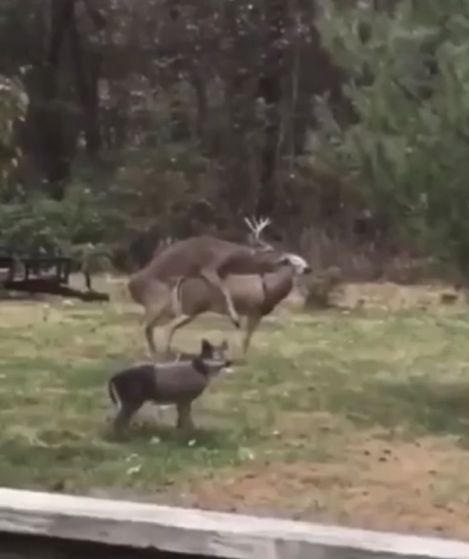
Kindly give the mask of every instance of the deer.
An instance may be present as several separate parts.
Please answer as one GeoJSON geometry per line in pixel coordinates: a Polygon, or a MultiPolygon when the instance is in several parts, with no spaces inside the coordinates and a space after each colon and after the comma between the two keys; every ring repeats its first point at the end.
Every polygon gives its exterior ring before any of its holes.
{"type": "MultiPolygon", "coordinates": [[[[262,319],[273,311],[289,294],[293,287],[295,277],[310,273],[311,269],[301,257],[297,256],[294,260],[285,260],[278,270],[264,275],[239,275],[235,274],[227,276],[224,283],[230,293],[235,308],[239,315],[246,318],[242,343],[242,353],[245,358],[249,349],[251,340],[262,319]]],[[[176,331],[192,322],[201,315],[208,312],[212,312],[221,315],[227,315],[227,307],[219,292],[201,278],[182,278],[177,287],[178,308],[182,310],[178,313],[174,306],[168,306],[165,315],[166,320],[170,321],[167,327],[167,334],[166,351],[171,352],[171,344],[176,331]]]]}
{"type": "MultiPolygon", "coordinates": [[[[144,328],[150,354],[156,356],[156,349],[153,338],[153,331],[170,307],[177,316],[183,314],[177,295],[179,283],[186,279],[199,277],[220,294],[226,309],[226,313],[236,328],[240,328],[240,318],[233,302],[230,290],[226,284],[226,278],[231,275],[242,276],[262,276],[277,270],[288,262],[295,266],[301,256],[277,250],[260,238],[262,231],[271,221],[267,218],[256,220],[245,217],[245,221],[251,231],[251,245],[236,243],[208,235],[195,236],[175,242],[154,255],[151,261],[142,269],[131,275],[128,282],[128,288],[131,298],[145,309],[144,328]]],[[[261,288],[265,284],[261,280],[261,288]]]]}
{"type": "MultiPolygon", "coordinates": [[[[280,262],[277,270],[263,275],[255,274],[232,274],[225,277],[224,284],[230,294],[235,308],[238,314],[246,318],[242,347],[243,357],[247,354],[252,337],[264,316],[271,313],[278,304],[287,297],[293,287],[295,278],[311,272],[309,265],[302,257],[294,254],[286,254],[280,262]]],[[[212,312],[222,315],[228,315],[228,309],[222,293],[200,277],[184,277],[178,281],[171,297],[169,293],[169,288],[161,283],[156,286],[160,293],[160,297],[166,304],[159,316],[158,321],[146,329],[147,344],[152,354],[156,351],[153,338],[153,331],[156,325],[165,326],[167,333],[166,346],[165,350],[168,355],[171,351],[171,342],[177,330],[190,323],[203,313],[212,312]]],[[[258,238],[259,230],[255,229],[258,238]]]]}

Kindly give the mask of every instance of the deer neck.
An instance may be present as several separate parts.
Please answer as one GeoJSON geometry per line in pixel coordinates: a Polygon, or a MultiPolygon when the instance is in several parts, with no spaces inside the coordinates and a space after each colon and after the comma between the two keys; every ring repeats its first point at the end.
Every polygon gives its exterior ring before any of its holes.
{"type": "Polygon", "coordinates": [[[264,297],[264,301],[262,310],[264,314],[268,313],[281,301],[289,294],[293,286],[294,269],[289,264],[281,267],[278,271],[262,276],[264,297]]]}

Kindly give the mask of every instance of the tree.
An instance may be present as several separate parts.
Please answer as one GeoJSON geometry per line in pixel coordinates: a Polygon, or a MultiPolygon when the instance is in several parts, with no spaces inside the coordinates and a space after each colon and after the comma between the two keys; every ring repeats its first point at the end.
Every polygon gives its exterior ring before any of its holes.
{"type": "Polygon", "coordinates": [[[467,187],[469,136],[469,44],[466,37],[469,24],[469,5],[463,1],[448,3],[431,0],[424,2],[401,0],[393,10],[376,13],[370,6],[336,10],[330,2],[321,23],[324,41],[341,65],[348,70],[350,76],[344,92],[354,108],[355,122],[346,127],[334,118],[325,99],[317,103],[316,110],[322,123],[321,133],[314,136],[313,143],[315,154],[338,172],[346,173],[350,181],[359,184],[368,208],[392,226],[396,234],[409,243],[434,253],[467,273],[469,266],[469,191],[467,187]]]}
{"type": "Polygon", "coordinates": [[[0,189],[7,188],[10,169],[17,165],[19,154],[16,148],[16,140],[17,122],[24,120],[28,104],[28,98],[21,83],[17,80],[10,79],[0,75],[0,189]]]}

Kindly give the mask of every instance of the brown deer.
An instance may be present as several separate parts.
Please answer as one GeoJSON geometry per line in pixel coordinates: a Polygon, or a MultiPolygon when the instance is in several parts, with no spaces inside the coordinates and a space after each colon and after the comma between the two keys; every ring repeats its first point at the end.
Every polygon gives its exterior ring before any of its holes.
{"type": "Polygon", "coordinates": [[[249,246],[224,240],[209,235],[197,236],[176,242],[155,255],[148,265],[131,276],[128,283],[129,292],[133,300],[145,308],[145,332],[151,353],[156,354],[152,333],[154,328],[171,305],[174,313],[181,314],[182,310],[175,294],[178,282],[186,278],[200,278],[221,294],[226,307],[226,313],[238,329],[240,325],[239,316],[224,280],[230,275],[261,275],[275,271],[287,261],[299,257],[275,250],[272,246],[261,240],[260,235],[263,229],[271,222],[268,218],[258,222],[245,219],[254,237],[255,246],[249,246]]]}
{"type": "MultiPolygon", "coordinates": [[[[289,259],[285,259],[279,270],[263,275],[239,275],[235,274],[227,276],[224,283],[230,294],[235,308],[240,316],[246,317],[242,346],[243,356],[248,352],[252,336],[263,317],[271,313],[276,306],[287,297],[293,287],[295,276],[310,273],[310,269],[307,263],[299,256],[291,255],[289,259]]],[[[167,334],[166,351],[170,351],[171,343],[174,335],[178,329],[189,324],[200,315],[207,312],[212,312],[223,315],[228,315],[226,304],[219,291],[201,278],[182,278],[177,286],[177,293],[178,307],[169,304],[161,317],[161,321],[170,322],[166,326],[167,334]]],[[[152,345],[152,334],[149,335],[148,343],[152,345]]]]}

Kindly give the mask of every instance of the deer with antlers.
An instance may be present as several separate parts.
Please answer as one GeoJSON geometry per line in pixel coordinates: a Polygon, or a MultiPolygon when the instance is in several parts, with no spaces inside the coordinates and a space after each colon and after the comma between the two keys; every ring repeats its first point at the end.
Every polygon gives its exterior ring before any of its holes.
{"type": "Polygon", "coordinates": [[[269,219],[257,221],[245,218],[251,234],[251,247],[209,236],[192,237],[175,243],[153,258],[147,267],[133,275],[129,281],[129,291],[134,301],[142,305],[145,310],[145,334],[150,352],[155,356],[156,350],[153,338],[153,330],[157,325],[171,321],[167,326],[168,334],[166,348],[168,352],[174,332],[201,314],[210,310],[229,316],[234,324],[239,327],[239,315],[248,316],[247,334],[243,343],[244,353],[247,349],[252,333],[263,316],[272,310],[275,305],[288,294],[292,286],[293,275],[298,271],[302,273],[309,271],[308,265],[300,256],[276,250],[260,238],[263,229],[270,223],[269,219]],[[276,294],[277,300],[268,297],[269,286],[276,294]]]}
{"type": "MultiPolygon", "coordinates": [[[[242,275],[236,274],[228,275],[224,281],[225,286],[229,292],[236,310],[240,316],[246,317],[242,345],[242,352],[245,356],[249,348],[252,336],[258,327],[263,317],[271,313],[278,304],[287,297],[293,287],[295,277],[309,273],[310,269],[307,263],[300,256],[292,255],[290,259],[285,261],[276,271],[265,274],[263,276],[251,274],[242,275]]],[[[177,307],[173,305],[168,307],[162,319],[168,321],[166,351],[170,353],[173,337],[177,330],[187,325],[203,313],[210,312],[222,315],[227,315],[227,309],[224,301],[219,292],[201,278],[182,278],[176,287],[177,307]]]]}

